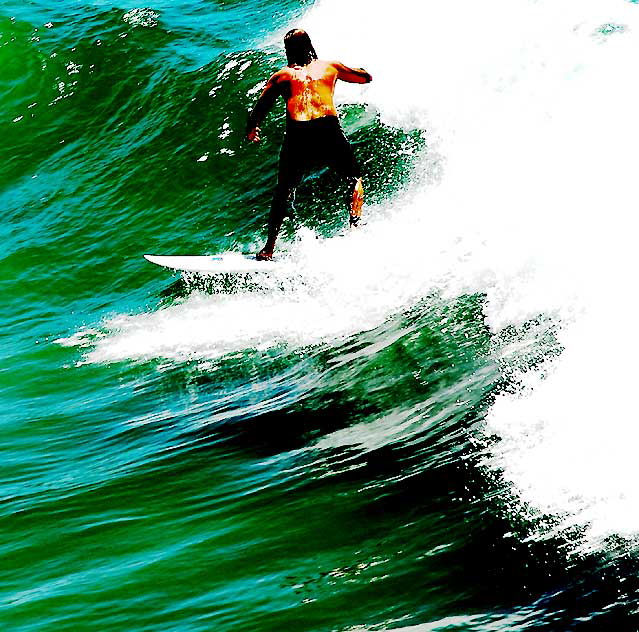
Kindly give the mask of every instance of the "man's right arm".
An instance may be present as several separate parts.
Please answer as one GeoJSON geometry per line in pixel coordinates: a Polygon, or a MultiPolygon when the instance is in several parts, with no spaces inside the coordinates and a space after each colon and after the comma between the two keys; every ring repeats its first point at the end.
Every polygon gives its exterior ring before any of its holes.
{"type": "Polygon", "coordinates": [[[246,137],[250,142],[260,142],[259,130],[259,125],[272,107],[280,93],[280,89],[278,83],[279,73],[275,73],[267,82],[255,105],[248,118],[246,130],[246,137]]]}
{"type": "Polygon", "coordinates": [[[332,62],[333,67],[337,70],[338,75],[338,79],[352,83],[368,83],[372,81],[372,77],[368,72],[361,68],[351,68],[339,62],[332,62]]]}

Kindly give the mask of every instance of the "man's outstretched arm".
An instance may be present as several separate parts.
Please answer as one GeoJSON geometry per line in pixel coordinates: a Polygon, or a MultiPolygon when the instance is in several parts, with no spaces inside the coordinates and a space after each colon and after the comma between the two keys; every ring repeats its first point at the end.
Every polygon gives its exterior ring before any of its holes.
{"type": "Polygon", "coordinates": [[[352,83],[368,83],[372,81],[372,77],[368,72],[361,68],[351,68],[339,62],[331,62],[338,73],[338,79],[352,83]]]}
{"type": "Polygon", "coordinates": [[[250,142],[260,142],[259,130],[260,124],[272,107],[280,93],[277,78],[277,74],[274,74],[267,82],[265,87],[259,97],[254,108],[249,115],[246,130],[246,137],[250,142]]]}

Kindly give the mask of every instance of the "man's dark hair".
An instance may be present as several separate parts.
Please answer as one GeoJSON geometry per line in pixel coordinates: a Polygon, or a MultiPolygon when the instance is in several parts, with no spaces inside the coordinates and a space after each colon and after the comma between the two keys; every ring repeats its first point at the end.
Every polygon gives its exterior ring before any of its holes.
{"type": "Polygon", "coordinates": [[[289,66],[298,65],[303,66],[318,58],[309,36],[306,32],[300,29],[293,29],[288,32],[284,38],[285,49],[289,66]]]}

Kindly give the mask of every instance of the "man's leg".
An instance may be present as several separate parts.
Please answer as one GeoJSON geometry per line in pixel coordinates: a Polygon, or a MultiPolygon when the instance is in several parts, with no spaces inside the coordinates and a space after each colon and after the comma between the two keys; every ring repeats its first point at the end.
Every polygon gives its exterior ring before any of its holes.
{"type": "Polygon", "coordinates": [[[326,155],[326,161],[331,166],[349,182],[347,203],[349,212],[349,223],[351,227],[356,227],[360,222],[364,198],[364,193],[360,167],[349,142],[346,138],[336,118],[323,139],[322,148],[326,155]]]}
{"type": "Polygon", "coordinates": [[[294,200],[295,190],[302,178],[305,167],[303,148],[307,145],[300,138],[299,133],[287,130],[280,154],[277,185],[274,192],[268,222],[268,235],[266,244],[256,257],[259,260],[271,260],[278,235],[285,217],[291,214],[289,208],[294,200]]]}
{"type": "Polygon", "coordinates": [[[270,260],[272,257],[276,241],[284,219],[289,213],[289,205],[291,205],[294,198],[295,188],[293,178],[283,176],[280,168],[280,176],[274,193],[269,216],[267,241],[264,247],[258,254],[256,258],[259,260],[270,260]]]}
{"type": "Polygon", "coordinates": [[[361,214],[364,200],[364,192],[362,178],[354,178],[350,194],[349,223],[351,227],[357,227],[361,218],[361,214]]]}

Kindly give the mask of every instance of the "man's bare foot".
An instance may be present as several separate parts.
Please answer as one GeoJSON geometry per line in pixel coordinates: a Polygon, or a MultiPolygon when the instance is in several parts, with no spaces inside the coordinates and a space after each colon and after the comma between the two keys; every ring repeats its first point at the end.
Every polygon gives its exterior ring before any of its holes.
{"type": "Polygon", "coordinates": [[[267,252],[263,249],[263,250],[259,252],[256,256],[256,260],[261,261],[272,261],[273,255],[272,251],[271,253],[267,252]]]}

